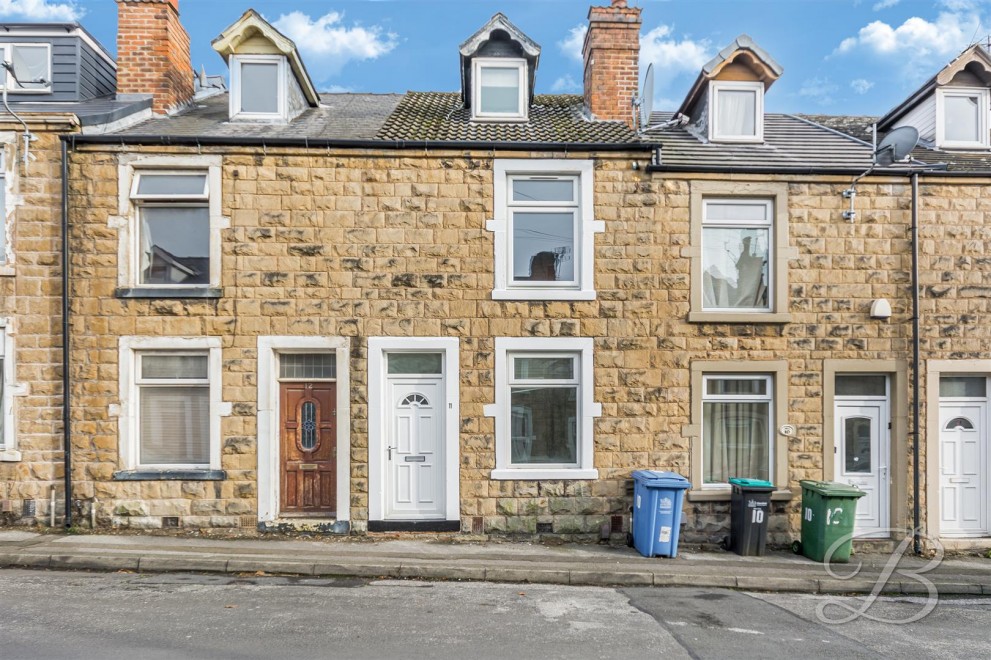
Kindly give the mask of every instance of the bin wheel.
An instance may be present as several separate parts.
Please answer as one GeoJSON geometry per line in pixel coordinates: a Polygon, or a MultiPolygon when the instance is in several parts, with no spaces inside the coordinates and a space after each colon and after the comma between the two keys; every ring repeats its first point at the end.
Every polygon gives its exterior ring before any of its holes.
{"type": "Polygon", "coordinates": [[[730,536],[724,536],[719,543],[720,547],[724,550],[730,550],[730,536]]]}
{"type": "Polygon", "coordinates": [[[791,549],[794,554],[802,554],[802,545],[801,541],[795,540],[791,545],[791,549]]]}
{"type": "Polygon", "coordinates": [[[627,532],[626,537],[626,541],[627,547],[634,547],[634,541],[633,534],[629,532],[627,532]]]}

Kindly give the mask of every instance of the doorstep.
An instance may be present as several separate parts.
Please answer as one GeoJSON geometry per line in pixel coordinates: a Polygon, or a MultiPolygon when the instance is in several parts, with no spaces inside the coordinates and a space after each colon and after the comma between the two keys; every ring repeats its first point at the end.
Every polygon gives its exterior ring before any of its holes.
{"type": "Polygon", "coordinates": [[[351,530],[350,521],[341,521],[330,518],[313,518],[294,517],[290,518],[280,518],[270,521],[260,521],[257,527],[258,531],[265,533],[285,533],[302,532],[343,535],[348,535],[351,530]]]}

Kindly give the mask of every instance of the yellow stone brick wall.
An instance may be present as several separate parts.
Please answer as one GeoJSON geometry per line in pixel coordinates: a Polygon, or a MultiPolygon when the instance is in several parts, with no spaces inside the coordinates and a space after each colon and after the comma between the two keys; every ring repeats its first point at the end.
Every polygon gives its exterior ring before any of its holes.
{"type": "Polygon", "coordinates": [[[38,519],[47,523],[51,488],[56,488],[57,512],[60,517],[63,503],[62,487],[61,304],[61,166],[59,133],[72,131],[72,122],[53,119],[38,124],[29,118],[32,132],[38,138],[30,146],[30,159],[26,167],[22,161],[23,127],[15,122],[0,122],[0,134],[5,142],[5,153],[8,209],[12,215],[14,262],[0,267],[0,317],[9,320],[15,347],[15,383],[20,393],[13,397],[15,408],[16,451],[20,453],[20,460],[10,453],[0,464],[0,497],[6,510],[0,520],[31,522],[21,517],[25,500],[35,502],[38,519]]]}
{"type": "MultiPolygon", "coordinates": [[[[693,360],[789,360],[788,419],[799,431],[789,442],[789,485],[797,497],[778,506],[772,538],[781,543],[798,533],[798,480],[823,476],[823,359],[906,359],[910,358],[909,191],[907,179],[881,179],[859,185],[857,222],[843,221],[845,177],[748,177],[789,183],[790,241],[800,255],[789,263],[791,324],[688,324],[690,263],[680,250],[689,243],[691,176],[651,174],[631,167],[633,155],[596,155],[595,215],[607,228],[595,237],[596,302],[493,302],[493,235],[484,228],[493,213],[492,153],[399,152],[384,154],[269,149],[266,154],[229,149],[223,165],[223,212],[232,223],[223,233],[223,299],[210,301],[117,300],[117,231],[107,225],[117,206],[117,148],[82,147],[72,156],[73,340],[75,475],[80,496],[101,499],[106,523],[154,527],[162,516],[181,516],[186,526],[233,526],[256,513],[257,336],[264,335],[345,336],[351,339],[351,516],[359,530],[367,518],[367,338],[371,336],[452,336],[461,338],[461,512],[464,530],[480,515],[487,533],[535,533],[537,523],[552,523],[555,533],[595,536],[610,516],[628,513],[627,481],[633,469],[649,467],[689,473],[690,446],[681,429],[690,422],[690,365],[693,360]],[[222,465],[230,477],[224,482],[113,482],[110,475],[118,468],[118,427],[109,407],[119,403],[117,338],[126,335],[217,336],[223,338],[223,400],[233,402],[233,414],[223,419],[222,465]],[[604,408],[595,425],[596,481],[494,481],[494,421],[482,415],[484,405],[494,402],[494,338],[530,336],[595,337],[595,398],[604,408]],[[895,309],[890,321],[869,320],[870,302],[887,297],[895,309]]],[[[924,355],[963,359],[988,353],[990,190],[983,182],[926,182],[922,183],[924,355]]],[[[726,532],[726,503],[687,504],[686,540],[716,540],[726,532]]],[[[894,444],[906,453],[911,446],[903,437],[894,444]]]]}

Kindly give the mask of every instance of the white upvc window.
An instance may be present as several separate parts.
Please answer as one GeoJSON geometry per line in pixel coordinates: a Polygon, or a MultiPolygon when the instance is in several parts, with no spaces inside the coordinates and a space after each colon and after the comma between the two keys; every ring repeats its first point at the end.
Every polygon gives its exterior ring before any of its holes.
{"type": "Polygon", "coordinates": [[[716,142],[763,142],[764,106],[763,96],[765,87],[759,82],[743,82],[711,81],[709,89],[710,95],[709,112],[710,140],[716,142]]]}
{"type": "Polygon", "coordinates": [[[119,165],[119,215],[109,218],[110,227],[119,231],[119,297],[212,297],[220,295],[221,267],[221,230],[229,226],[229,219],[222,215],[221,174],[222,157],[201,155],[185,156],[152,156],[124,154],[119,165]]]}
{"type": "Polygon", "coordinates": [[[527,63],[524,59],[504,58],[475,58],[472,62],[472,115],[474,119],[511,120],[527,119],[528,103],[528,84],[527,63]]]}
{"type": "Polygon", "coordinates": [[[286,57],[281,55],[233,55],[230,59],[231,75],[230,116],[232,120],[261,121],[288,121],[288,62],[286,57]]]}
{"type": "Polygon", "coordinates": [[[7,192],[8,179],[6,168],[7,161],[6,156],[6,148],[0,143],[0,266],[10,264],[13,260],[13,240],[12,225],[9,221],[8,215],[7,192]]]}
{"type": "Polygon", "coordinates": [[[773,480],[774,434],[774,396],[773,375],[733,373],[703,376],[702,418],[702,466],[703,487],[724,487],[733,477],[767,480],[773,480]]]}
{"type": "Polygon", "coordinates": [[[762,312],[770,311],[774,300],[775,270],[777,264],[771,263],[774,253],[774,201],[763,199],[723,198],[703,200],[702,245],[702,287],[703,311],[762,312]]]}
{"type": "Polygon", "coordinates": [[[123,337],[120,344],[121,376],[121,461],[123,469],[180,470],[220,469],[220,453],[221,417],[229,413],[229,405],[221,402],[221,347],[219,338],[123,337]]]}
{"type": "Polygon", "coordinates": [[[518,480],[555,479],[596,479],[599,473],[594,467],[593,422],[601,413],[601,404],[593,402],[593,340],[588,338],[496,338],[496,404],[486,406],[485,415],[495,417],[496,437],[496,467],[491,474],[491,479],[518,480]]]}
{"type": "Polygon", "coordinates": [[[594,277],[594,234],[604,230],[604,223],[593,219],[593,165],[591,160],[545,160],[506,159],[496,161],[494,171],[495,218],[487,224],[488,230],[494,232],[495,276],[493,299],[513,300],[595,300],[594,277]]]}
{"type": "Polygon", "coordinates": [[[133,178],[131,198],[137,208],[138,222],[134,235],[136,243],[132,252],[133,271],[136,275],[136,285],[143,287],[185,287],[206,286],[210,284],[210,200],[209,177],[207,171],[192,171],[137,170],[133,178]]]}
{"type": "Polygon", "coordinates": [[[937,148],[990,148],[988,125],[990,91],[984,88],[947,87],[936,89],[936,102],[937,116],[936,120],[937,148]]]}
{"type": "Polygon", "coordinates": [[[0,44],[0,60],[12,65],[13,71],[6,70],[0,81],[0,85],[6,84],[9,93],[26,94],[52,94],[52,45],[48,43],[0,44]]]}

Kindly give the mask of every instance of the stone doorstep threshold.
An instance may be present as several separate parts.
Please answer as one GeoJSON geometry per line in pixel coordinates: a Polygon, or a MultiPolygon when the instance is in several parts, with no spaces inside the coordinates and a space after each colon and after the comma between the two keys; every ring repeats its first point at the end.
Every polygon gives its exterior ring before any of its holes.
{"type": "MultiPolygon", "coordinates": [[[[675,574],[647,571],[609,571],[544,568],[429,565],[423,562],[389,563],[322,561],[303,562],[254,558],[227,559],[198,557],[157,557],[93,556],[60,554],[0,553],[0,566],[54,569],[149,572],[195,572],[229,574],[256,573],[321,577],[349,577],[470,580],[497,582],[599,586],[637,586],[725,588],[766,592],[797,592],[817,594],[860,594],[873,592],[877,584],[872,579],[843,580],[810,578],[767,577],[759,579],[721,575],[675,574]]],[[[986,585],[960,581],[944,582],[937,579],[934,583],[940,595],[991,595],[991,580],[986,585]]],[[[917,582],[892,580],[880,592],[887,595],[918,595],[927,593],[925,586],[917,582]]]]}
{"type": "Polygon", "coordinates": [[[330,518],[293,518],[279,518],[273,521],[259,521],[257,527],[258,531],[264,533],[311,533],[345,535],[349,535],[351,530],[350,521],[340,521],[330,518]]]}

